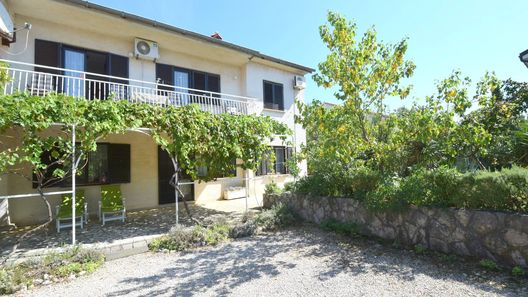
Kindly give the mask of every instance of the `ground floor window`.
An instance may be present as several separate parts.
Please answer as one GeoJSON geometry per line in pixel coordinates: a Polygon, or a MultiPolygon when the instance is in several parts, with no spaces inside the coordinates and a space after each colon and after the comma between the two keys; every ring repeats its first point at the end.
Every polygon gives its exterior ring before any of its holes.
{"type": "MultiPolygon", "coordinates": [[[[95,185],[118,183],[130,183],[130,144],[121,144],[99,143],[96,150],[87,154],[86,158],[79,164],[79,174],[76,178],[76,182],[78,186],[95,185]]],[[[49,186],[69,186],[71,183],[71,176],[61,181],[53,182],[45,182],[49,186]]],[[[50,153],[44,153],[42,159],[45,164],[50,164],[54,161],[50,153]]],[[[54,167],[45,179],[53,179],[51,174],[56,167],[54,167]]],[[[38,185],[34,184],[34,188],[38,185]]],[[[68,168],[64,170],[70,170],[68,168]]]]}
{"type": "Polygon", "coordinates": [[[292,148],[283,146],[271,146],[267,152],[263,156],[262,160],[257,169],[256,175],[258,176],[270,174],[288,174],[287,161],[292,154],[292,148]],[[273,153],[275,157],[273,161],[272,154],[273,153]]]}

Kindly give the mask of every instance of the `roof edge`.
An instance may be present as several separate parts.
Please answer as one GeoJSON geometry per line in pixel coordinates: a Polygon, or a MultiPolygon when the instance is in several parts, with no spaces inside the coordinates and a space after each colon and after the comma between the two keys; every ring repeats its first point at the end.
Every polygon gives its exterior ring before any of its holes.
{"type": "Polygon", "coordinates": [[[71,5],[75,5],[87,9],[91,9],[125,19],[128,19],[145,25],[149,25],[153,27],[164,29],[170,32],[190,37],[198,40],[207,42],[233,50],[251,55],[259,58],[306,72],[311,73],[315,71],[315,69],[267,55],[251,49],[228,42],[187,30],[153,20],[123,11],[118,10],[83,0],[54,0],[54,1],[71,5]]]}

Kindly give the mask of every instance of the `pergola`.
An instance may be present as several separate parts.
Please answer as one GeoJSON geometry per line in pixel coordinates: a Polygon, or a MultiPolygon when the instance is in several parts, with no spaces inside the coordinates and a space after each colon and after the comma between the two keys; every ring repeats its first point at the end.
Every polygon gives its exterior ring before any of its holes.
{"type": "MultiPolygon", "coordinates": [[[[71,190],[63,191],[46,192],[45,195],[50,196],[68,194],[72,194],[72,233],[71,244],[75,246],[76,240],[76,178],[75,178],[79,164],[80,159],[76,160],[75,156],[76,146],[76,126],[72,124],[72,134],[71,138],[72,150],[72,154],[71,173],[72,177],[71,186],[71,190]]],[[[9,199],[15,199],[37,197],[41,195],[38,193],[28,193],[26,194],[8,195],[0,196],[0,200],[5,199],[9,201],[9,199]]],[[[178,206],[179,193],[175,187],[175,217],[176,225],[180,224],[179,223],[179,204],[178,206]]],[[[137,129],[128,129],[129,131],[133,131],[142,133],[147,134],[150,129],[146,128],[141,128],[137,129]]],[[[55,123],[54,126],[63,126],[64,124],[59,123],[55,123]]],[[[176,177],[176,185],[180,185],[179,184],[176,177]]],[[[176,172],[174,176],[177,176],[176,172]]]]}
{"type": "MultiPolygon", "coordinates": [[[[45,195],[50,196],[68,194],[72,194],[72,229],[71,244],[76,245],[76,178],[71,178],[71,190],[63,191],[46,192],[45,195]]],[[[179,206],[178,202],[179,198],[179,192],[176,186],[187,184],[189,183],[179,183],[177,175],[178,171],[177,168],[177,164],[173,158],[171,158],[176,172],[175,172],[171,181],[175,186],[174,194],[175,196],[175,224],[179,225],[179,206]]],[[[71,176],[76,177],[80,159],[75,159],[76,143],[76,126],[72,124],[72,133],[71,137],[72,151],[71,176]]],[[[41,195],[37,193],[28,193],[26,194],[8,195],[0,196],[0,200],[5,199],[9,201],[9,199],[15,199],[37,197],[41,195]]],[[[245,203],[245,209],[248,210],[249,184],[250,179],[247,170],[243,179],[245,183],[246,192],[245,203]]],[[[137,128],[135,129],[127,129],[128,131],[137,132],[148,135],[151,129],[147,128],[137,128]]],[[[65,126],[61,123],[55,123],[54,126],[65,126]]],[[[294,134],[293,138],[295,146],[296,138],[294,134]]],[[[279,137],[283,135],[275,135],[275,137],[279,137]]]]}

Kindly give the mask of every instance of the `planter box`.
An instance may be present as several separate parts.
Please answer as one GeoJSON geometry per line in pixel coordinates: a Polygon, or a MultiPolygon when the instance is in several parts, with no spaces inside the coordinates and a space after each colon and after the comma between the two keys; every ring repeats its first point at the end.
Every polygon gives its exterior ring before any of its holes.
{"type": "Polygon", "coordinates": [[[229,187],[228,189],[224,191],[223,195],[223,199],[226,200],[228,200],[242,198],[246,197],[246,188],[244,187],[229,187]]]}

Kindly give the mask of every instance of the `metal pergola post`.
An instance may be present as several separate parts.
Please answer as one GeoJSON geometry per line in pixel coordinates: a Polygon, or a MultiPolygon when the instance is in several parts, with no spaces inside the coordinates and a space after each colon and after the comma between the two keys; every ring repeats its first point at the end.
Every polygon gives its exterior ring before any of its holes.
{"type": "Polygon", "coordinates": [[[76,241],[76,177],[77,167],[75,155],[76,139],[76,126],[72,124],[72,180],[72,245],[75,245],[76,241]]]}

